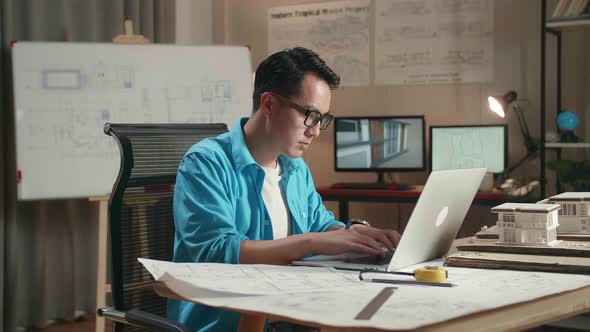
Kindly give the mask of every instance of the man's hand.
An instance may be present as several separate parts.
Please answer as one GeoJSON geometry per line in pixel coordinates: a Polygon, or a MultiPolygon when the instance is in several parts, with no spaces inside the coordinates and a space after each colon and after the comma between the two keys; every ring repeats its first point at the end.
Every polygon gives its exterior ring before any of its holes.
{"type": "MultiPolygon", "coordinates": [[[[338,230],[318,233],[307,233],[306,235],[311,236],[311,247],[313,252],[316,253],[326,255],[335,255],[347,252],[356,252],[374,255],[383,255],[382,245],[371,236],[364,235],[360,232],[349,229],[342,229],[344,228],[338,230]]],[[[368,228],[370,227],[362,226],[368,228]]]]}
{"type": "Polygon", "coordinates": [[[324,232],[315,232],[293,235],[277,240],[244,240],[240,246],[240,264],[269,264],[286,265],[293,261],[314,253],[326,255],[335,255],[350,252],[356,252],[371,255],[383,255],[383,246],[390,250],[394,249],[399,242],[400,235],[396,231],[377,229],[362,225],[354,225],[347,230],[339,226],[335,226],[324,232]]]}
{"type": "Polygon", "coordinates": [[[400,235],[397,231],[393,230],[386,230],[377,228],[369,227],[365,225],[355,224],[348,229],[351,230],[371,238],[385,246],[389,251],[393,251],[399,243],[400,239],[400,235]]]}

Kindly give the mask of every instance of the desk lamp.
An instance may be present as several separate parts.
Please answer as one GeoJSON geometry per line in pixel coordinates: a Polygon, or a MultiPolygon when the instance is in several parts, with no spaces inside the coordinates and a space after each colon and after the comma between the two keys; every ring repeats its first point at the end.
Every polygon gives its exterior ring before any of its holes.
{"type": "Polygon", "coordinates": [[[531,136],[526,122],[524,116],[522,109],[519,104],[515,102],[517,99],[517,93],[512,90],[501,96],[488,96],[489,109],[501,117],[504,118],[507,112],[511,109],[518,119],[520,130],[523,137],[527,152],[525,156],[515,164],[503,172],[503,177],[504,179],[510,176],[511,172],[520,166],[526,161],[535,157],[538,149],[531,136]]]}

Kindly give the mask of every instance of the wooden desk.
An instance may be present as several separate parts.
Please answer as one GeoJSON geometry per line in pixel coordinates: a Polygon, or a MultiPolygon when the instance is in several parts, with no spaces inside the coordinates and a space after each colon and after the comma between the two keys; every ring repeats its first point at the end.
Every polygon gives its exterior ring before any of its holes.
{"type": "MultiPolygon", "coordinates": [[[[416,186],[416,188],[411,190],[390,190],[356,189],[333,189],[329,187],[319,187],[315,189],[320,195],[324,201],[338,201],[339,207],[339,220],[345,221],[349,219],[349,202],[354,201],[363,202],[385,202],[408,203],[416,203],[423,189],[423,186],[416,186]]],[[[508,198],[505,194],[497,192],[478,192],[475,197],[473,204],[481,205],[496,206],[508,201],[514,202],[520,200],[513,197],[508,198]]]]}
{"type": "MultiPolygon", "coordinates": [[[[518,331],[532,328],[578,315],[585,312],[590,312],[590,285],[558,294],[543,297],[528,301],[470,314],[446,321],[422,327],[420,331],[490,331],[518,331]]],[[[345,328],[323,325],[312,322],[295,320],[288,317],[278,316],[260,312],[241,310],[237,310],[242,314],[240,320],[238,331],[244,332],[257,331],[263,331],[266,319],[291,322],[297,324],[320,328],[324,331],[369,331],[374,332],[387,330],[359,328],[345,328]]],[[[180,300],[190,301],[174,293],[161,282],[155,282],[154,289],[157,294],[163,297],[180,300]]],[[[449,254],[456,252],[456,246],[470,242],[470,238],[456,239],[449,251],[449,254]]]]}
{"type": "MultiPolygon", "coordinates": [[[[518,331],[532,328],[590,311],[590,285],[573,290],[528,301],[468,315],[419,328],[422,331],[518,331]]],[[[252,311],[240,310],[241,316],[238,332],[262,331],[266,319],[279,320],[320,328],[324,331],[368,331],[375,332],[388,330],[359,328],[345,328],[322,325],[312,322],[300,321],[285,317],[252,311]]],[[[170,290],[162,283],[158,282],[153,286],[157,294],[163,297],[188,301],[170,290]]]]}

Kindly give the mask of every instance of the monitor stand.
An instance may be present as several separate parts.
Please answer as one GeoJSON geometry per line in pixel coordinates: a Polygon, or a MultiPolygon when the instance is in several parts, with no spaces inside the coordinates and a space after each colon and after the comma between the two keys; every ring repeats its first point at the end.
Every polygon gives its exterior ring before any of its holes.
{"type": "Polygon", "coordinates": [[[336,183],[331,186],[332,189],[364,189],[371,190],[369,189],[384,190],[407,190],[414,189],[416,186],[406,184],[398,183],[391,183],[385,182],[384,172],[378,172],[378,177],[377,182],[372,183],[370,182],[356,182],[340,183],[336,183]]]}

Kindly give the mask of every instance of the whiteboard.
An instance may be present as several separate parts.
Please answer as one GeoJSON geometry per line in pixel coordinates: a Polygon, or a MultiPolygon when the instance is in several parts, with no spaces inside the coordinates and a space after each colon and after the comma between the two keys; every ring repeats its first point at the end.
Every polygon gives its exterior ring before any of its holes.
{"type": "Polygon", "coordinates": [[[113,138],[103,133],[104,123],[226,123],[230,128],[241,117],[250,115],[252,108],[252,73],[249,50],[244,47],[213,46],[143,45],[127,45],[88,43],[17,42],[12,49],[14,86],[18,196],[20,200],[89,197],[110,194],[120,166],[119,151],[113,138]]]}

